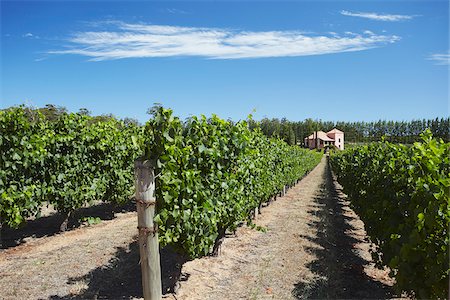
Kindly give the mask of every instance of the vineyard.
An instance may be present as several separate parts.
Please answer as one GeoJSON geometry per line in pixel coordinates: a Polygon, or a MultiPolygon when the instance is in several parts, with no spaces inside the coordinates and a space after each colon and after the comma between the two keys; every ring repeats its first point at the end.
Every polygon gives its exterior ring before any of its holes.
{"type": "MultiPolygon", "coordinates": [[[[29,217],[38,216],[42,205],[46,203],[53,205],[57,210],[68,217],[75,210],[96,200],[119,202],[128,201],[133,194],[133,162],[139,155],[139,146],[136,140],[141,136],[139,127],[127,126],[122,122],[111,120],[96,123],[92,118],[76,114],[63,114],[56,120],[48,120],[40,113],[22,108],[14,108],[0,112],[0,147],[1,151],[0,172],[0,190],[1,200],[0,213],[1,223],[14,228],[18,227],[29,217]]],[[[67,220],[61,226],[62,231],[66,229],[67,220]]]]}
{"type": "MultiPolygon", "coordinates": [[[[191,117],[184,121],[174,115],[170,109],[156,106],[151,109],[151,119],[143,126],[110,118],[96,118],[85,115],[64,113],[54,118],[48,118],[37,110],[19,107],[0,111],[0,196],[0,224],[12,229],[21,227],[32,217],[39,218],[42,207],[52,205],[64,218],[59,230],[65,231],[74,212],[97,201],[120,204],[134,201],[134,179],[133,173],[134,163],[137,159],[150,161],[156,174],[156,214],[154,220],[157,224],[161,248],[167,246],[190,259],[218,253],[218,247],[227,234],[235,232],[244,225],[262,232],[269,228],[254,222],[255,212],[273,202],[284,188],[293,186],[318,165],[323,175],[319,176],[316,168],[314,188],[303,198],[301,189],[296,191],[295,201],[307,201],[285,203],[297,211],[281,210],[288,225],[293,231],[300,220],[292,220],[289,216],[308,218],[301,214],[312,214],[318,227],[322,228],[321,222],[339,222],[327,216],[332,209],[336,210],[330,215],[340,216],[338,197],[334,197],[325,161],[321,153],[290,145],[281,139],[268,137],[252,119],[235,123],[212,116],[191,117]],[[313,201],[325,201],[329,211],[324,214],[318,209],[325,204],[313,201]],[[325,215],[322,220],[317,220],[317,215],[325,215]]],[[[373,260],[378,267],[389,266],[398,295],[404,293],[417,298],[445,298],[448,292],[450,203],[448,191],[450,187],[450,145],[440,139],[434,138],[428,130],[421,136],[422,140],[411,145],[394,144],[386,141],[358,146],[342,152],[332,152],[330,159],[331,166],[349,199],[351,207],[363,221],[366,232],[376,249],[372,252],[373,260]]],[[[299,236],[303,239],[293,241],[293,246],[302,247],[306,236],[288,230],[289,237],[299,236]]],[[[328,240],[322,245],[336,244],[341,240],[327,233],[328,240]]],[[[313,295],[344,297],[348,294],[319,292],[313,295]]],[[[333,225],[327,225],[323,232],[336,230],[333,225]]],[[[298,227],[310,231],[308,222],[298,227]]],[[[299,289],[295,293],[309,293],[307,288],[299,289]]],[[[348,264],[354,267],[353,259],[348,259],[348,264]]]]}
{"type": "MultiPolygon", "coordinates": [[[[210,119],[193,117],[184,123],[172,115],[172,111],[156,106],[153,111],[153,117],[143,128],[114,120],[96,121],[89,117],[76,114],[65,114],[54,121],[46,120],[41,114],[20,108],[0,112],[0,123],[2,134],[0,145],[2,152],[0,183],[1,204],[0,213],[2,224],[17,228],[29,217],[38,215],[43,204],[50,203],[60,212],[68,217],[77,209],[95,200],[100,200],[120,203],[130,200],[134,194],[133,167],[135,159],[142,156],[155,162],[158,179],[157,198],[163,200],[158,203],[158,213],[154,220],[159,224],[160,240],[163,245],[170,244],[192,257],[208,254],[216,241],[228,231],[232,231],[242,222],[251,222],[251,212],[282,190],[284,186],[293,184],[320,162],[320,154],[288,145],[282,141],[265,137],[260,131],[249,129],[245,121],[234,124],[214,116],[210,119]]],[[[68,218],[60,227],[65,230],[68,218]]]]}
{"type": "Polygon", "coordinates": [[[373,255],[375,260],[380,266],[387,265],[393,270],[392,274],[396,279],[396,286],[399,291],[414,291],[417,298],[446,298],[448,292],[449,274],[449,242],[450,204],[449,194],[450,180],[450,144],[431,138],[431,132],[422,134],[423,141],[414,143],[411,147],[386,142],[382,142],[353,149],[331,156],[331,162],[339,182],[343,185],[345,193],[349,196],[352,207],[365,223],[366,231],[377,248],[373,255]]]}
{"type": "Polygon", "coordinates": [[[173,117],[171,111],[161,108],[156,108],[152,119],[146,125],[145,158],[156,160],[157,172],[161,174],[155,198],[164,200],[158,207],[159,213],[155,218],[162,233],[161,241],[163,245],[172,243],[193,257],[209,253],[217,238],[223,236],[227,230],[232,232],[242,220],[250,222],[251,212],[282,190],[285,185],[292,185],[300,178],[318,164],[322,155],[314,152],[288,145],[282,141],[265,137],[261,132],[249,130],[246,121],[233,124],[214,116],[210,119],[192,117],[184,127],[179,119],[173,117]]]}

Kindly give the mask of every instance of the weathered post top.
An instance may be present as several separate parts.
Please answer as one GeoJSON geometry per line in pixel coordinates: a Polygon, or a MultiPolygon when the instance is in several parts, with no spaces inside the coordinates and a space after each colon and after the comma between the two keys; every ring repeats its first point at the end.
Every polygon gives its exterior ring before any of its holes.
{"type": "Polygon", "coordinates": [[[153,169],[154,164],[149,160],[140,159],[135,161],[135,184],[136,188],[135,197],[137,202],[141,201],[149,204],[156,201],[155,196],[155,188],[156,190],[155,182],[154,167],[153,169]]]}

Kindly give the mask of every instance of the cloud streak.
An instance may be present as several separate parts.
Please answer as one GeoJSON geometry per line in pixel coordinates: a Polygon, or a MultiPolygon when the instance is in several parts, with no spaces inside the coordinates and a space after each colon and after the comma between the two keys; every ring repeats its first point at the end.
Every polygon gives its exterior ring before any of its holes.
{"type": "Polygon", "coordinates": [[[415,17],[415,16],[411,15],[407,15],[385,14],[380,14],[369,12],[352,12],[344,10],[343,9],[340,13],[345,16],[358,17],[374,20],[379,21],[386,21],[395,22],[409,20],[415,17]]]}
{"type": "Polygon", "coordinates": [[[398,41],[400,37],[393,35],[378,35],[371,32],[360,34],[353,33],[318,35],[308,34],[298,31],[248,31],[212,28],[169,26],[141,24],[134,24],[119,22],[108,22],[108,30],[77,32],[67,40],[68,44],[61,50],[49,51],[50,54],[72,54],[86,56],[93,61],[112,60],[130,58],[143,58],[189,56],[194,56],[212,59],[233,59],[302,56],[326,54],[364,50],[381,46],[398,41]]]}
{"type": "Polygon", "coordinates": [[[36,35],[29,32],[27,33],[22,35],[23,39],[24,38],[39,39],[39,36],[36,35]]]}
{"type": "Polygon", "coordinates": [[[179,9],[172,8],[168,8],[162,11],[165,12],[172,14],[186,14],[189,12],[179,9]]]}
{"type": "Polygon", "coordinates": [[[448,54],[433,54],[428,57],[429,60],[433,60],[438,65],[450,65],[450,53],[446,53],[448,54]]]}

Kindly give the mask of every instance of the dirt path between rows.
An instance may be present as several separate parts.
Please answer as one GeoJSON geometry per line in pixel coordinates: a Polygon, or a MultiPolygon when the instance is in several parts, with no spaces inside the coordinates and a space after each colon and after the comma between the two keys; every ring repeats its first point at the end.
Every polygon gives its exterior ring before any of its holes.
{"type": "MultiPolygon", "coordinates": [[[[263,209],[255,223],[266,228],[266,232],[257,231],[244,226],[239,228],[235,235],[225,238],[219,257],[207,257],[188,261],[166,249],[162,251],[163,286],[166,299],[284,299],[323,298],[384,299],[394,297],[391,288],[392,282],[385,271],[374,269],[368,250],[370,246],[364,230],[363,224],[350,208],[338,185],[333,180],[325,156],[321,163],[307,176],[284,196],[263,209]]],[[[96,225],[53,236],[36,239],[19,246],[0,252],[0,299],[129,299],[142,297],[138,247],[136,241],[136,215],[132,212],[120,214],[115,219],[96,225]]]]}

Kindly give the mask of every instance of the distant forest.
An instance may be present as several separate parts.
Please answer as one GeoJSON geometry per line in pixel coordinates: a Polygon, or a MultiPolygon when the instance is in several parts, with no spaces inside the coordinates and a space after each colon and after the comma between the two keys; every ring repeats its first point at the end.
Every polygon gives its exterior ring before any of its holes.
{"type": "Polygon", "coordinates": [[[303,145],[304,139],[315,131],[322,131],[327,132],[332,129],[336,128],[344,132],[344,139],[346,143],[362,143],[375,141],[379,141],[384,136],[387,141],[397,143],[410,144],[421,139],[418,135],[428,128],[430,129],[434,137],[440,138],[449,143],[450,125],[450,118],[444,118],[428,119],[405,121],[391,121],[381,120],[374,122],[366,122],[362,121],[356,122],[336,122],[308,119],[301,121],[295,122],[284,119],[271,119],[265,118],[260,121],[249,121],[252,128],[259,126],[266,136],[273,137],[278,137],[290,144],[296,144],[303,145]]]}
{"type": "MultiPolygon", "coordinates": [[[[444,118],[426,119],[406,121],[395,121],[381,120],[373,122],[367,122],[363,121],[355,122],[347,122],[341,121],[337,122],[307,119],[303,121],[290,121],[285,118],[280,119],[276,118],[269,119],[264,117],[261,121],[249,120],[250,128],[255,128],[259,126],[264,134],[270,137],[277,137],[282,139],[291,145],[297,144],[302,146],[305,138],[315,131],[322,131],[326,132],[334,128],[344,131],[346,143],[363,143],[382,140],[383,135],[387,141],[398,143],[410,144],[421,139],[418,135],[428,128],[430,129],[434,137],[441,138],[446,142],[450,142],[450,118],[444,118]]],[[[65,107],[48,104],[42,108],[29,108],[31,112],[36,110],[42,113],[47,119],[52,120],[57,119],[60,114],[69,113],[65,107]]],[[[104,114],[106,115],[94,116],[93,122],[117,117],[111,114],[104,114]]],[[[126,124],[141,125],[136,119],[130,118],[125,118],[121,120],[126,124]]],[[[91,113],[87,108],[82,108],[76,113],[86,115],[91,115],[91,113]]]]}

